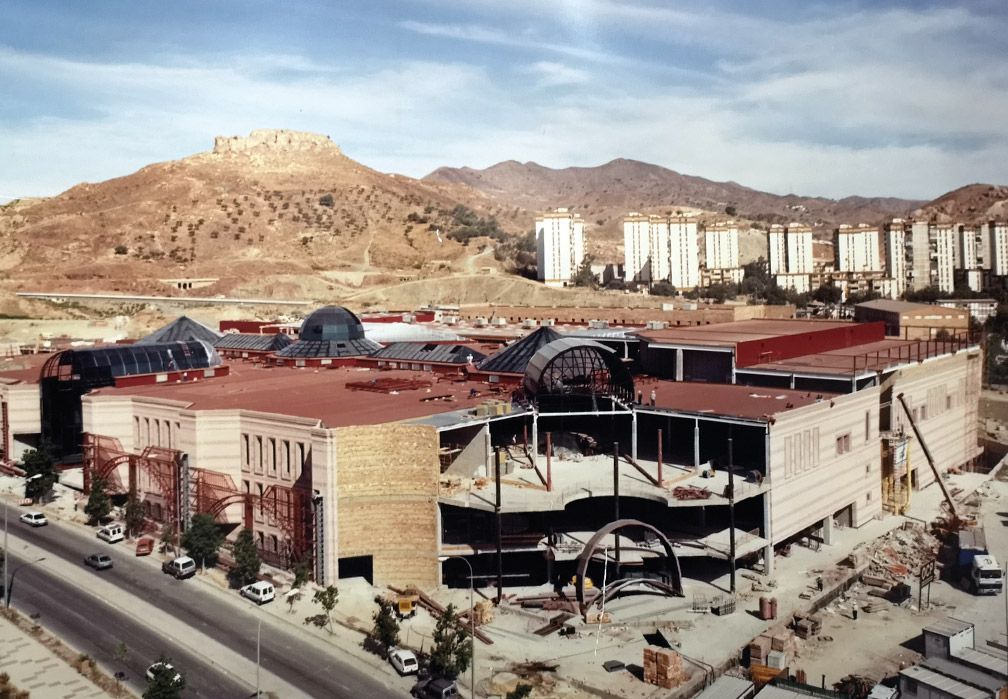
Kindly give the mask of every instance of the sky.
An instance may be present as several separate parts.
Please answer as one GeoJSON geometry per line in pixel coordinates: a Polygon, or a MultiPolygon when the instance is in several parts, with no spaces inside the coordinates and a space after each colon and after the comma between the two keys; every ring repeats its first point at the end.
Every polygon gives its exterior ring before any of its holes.
{"type": "Polygon", "coordinates": [[[136,2],[132,0],[12,1],[0,6],[0,201],[24,196],[54,195],[82,181],[95,182],[131,173],[152,162],[174,160],[212,149],[214,136],[246,135],[256,128],[285,128],[327,134],[352,158],[378,170],[420,177],[441,166],[484,168],[504,160],[532,161],[551,168],[600,165],[615,158],[635,159],[715,180],[732,180],[763,191],[839,198],[852,195],[930,199],[971,182],[1008,184],[1008,5],[1002,0],[942,2],[763,0],[493,0],[286,0],[136,2]]]}

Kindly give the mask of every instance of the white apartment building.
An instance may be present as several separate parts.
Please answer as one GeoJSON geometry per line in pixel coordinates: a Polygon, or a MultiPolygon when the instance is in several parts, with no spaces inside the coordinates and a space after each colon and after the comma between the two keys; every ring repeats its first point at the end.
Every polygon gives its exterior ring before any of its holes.
{"type": "Polygon", "coordinates": [[[785,227],[779,224],[773,224],[770,228],[768,236],[769,250],[769,273],[772,275],[787,274],[787,248],[786,231],[785,227]]]}
{"type": "Polygon", "coordinates": [[[799,293],[808,293],[812,291],[811,284],[811,275],[807,274],[776,274],[775,280],[778,287],[784,289],[792,289],[799,293]]]}
{"type": "Polygon", "coordinates": [[[549,286],[567,286],[579,270],[585,255],[585,245],[584,224],[579,215],[570,212],[565,208],[560,208],[554,211],[536,217],[537,271],[537,278],[549,286]]]}
{"type": "Polygon", "coordinates": [[[882,270],[879,252],[878,229],[860,223],[857,228],[844,224],[839,227],[837,234],[837,270],[843,272],[877,272],[882,270]]]}
{"type": "Polygon", "coordinates": [[[715,223],[705,230],[706,254],[706,268],[711,269],[731,269],[739,267],[738,239],[738,228],[734,222],[715,223]]]}
{"type": "Polygon", "coordinates": [[[933,228],[925,221],[914,221],[911,226],[911,251],[910,282],[912,289],[919,291],[933,285],[932,272],[932,256],[931,252],[934,235],[933,228]]]}
{"type": "Polygon", "coordinates": [[[956,228],[950,224],[935,224],[934,229],[935,234],[936,268],[936,279],[938,290],[944,292],[952,292],[954,288],[954,279],[956,236],[956,228]]]}
{"type": "Polygon", "coordinates": [[[906,227],[902,219],[894,219],[886,231],[886,269],[890,283],[886,284],[883,295],[895,299],[900,297],[906,289],[907,277],[906,243],[907,237],[906,227]]]}
{"type": "MultiPolygon", "coordinates": [[[[991,222],[988,227],[988,232],[990,244],[990,260],[989,267],[995,276],[1008,276],[1008,223],[1003,222],[991,222]]],[[[986,251],[985,252],[985,260],[987,260],[986,251]]]]}
{"type": "Polygon", "coordinates": [[[649,263],[650,255],[650,224],[649,217],[637,212],[631,212],[623,221],[625,267],[624,265],[625,281],[630,282],[650,282],[652,277],[649,263]]]}
{"type": "Polygon", "coordinates": [[[649,282],[667,281],[670,276],[670,245],[669,222],[667,217],[655,216],[649,216],[649,267],[650,275],[649,282]]]}
{"type": "Polygon", "coordinates": [[[669,264],[669,282],[678,289],[692,289],[700,285],[698,235],[697,222],[694,217],[678,216],[668,219],[670,257],[669,264]]]}
{"type": "Polygon", "coordinates": [[[797,223],[792,223],[788,226],[786,235],[787,245],[787,274],[811,274],[813,270],[813,243],[811,227],[797,223]]]}

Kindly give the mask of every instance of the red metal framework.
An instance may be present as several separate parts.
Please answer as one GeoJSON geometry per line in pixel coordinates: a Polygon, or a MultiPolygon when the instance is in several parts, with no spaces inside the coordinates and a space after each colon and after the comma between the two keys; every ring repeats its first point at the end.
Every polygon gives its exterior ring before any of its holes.
{"type": "Polygon", "coordinates": [[[300,488],[291,488],[276,484],[268,486],[262,495],[241,492],[229,475],[207,469],[189,467],[190,490],[185,503],[180,503],[178,496],[180,475],[182,468],[182,453],[177,450],[158,447],[146,447],[140,455],[125,452],[117,439],[99,435],[84,434],[84,492],[89,493],[92,472],[108,480],[110,492],[126,493],[137,488],[137,470],[141,469],[149,474],[165,503],[167,521],[179,522],[179,505],[188,505],[190,513],[209,513],[219,522],[229,506],[239,503],[243,505],[242,526],[254,530],[254,513],[258,509],[267,524],[283,532],[283,560],[289,565],[311,559],[314,551],[315,525],[310,491],[300,488]],[[125,489],[118,474],[118,466],[129,464],[129,487],[125,489]]]}

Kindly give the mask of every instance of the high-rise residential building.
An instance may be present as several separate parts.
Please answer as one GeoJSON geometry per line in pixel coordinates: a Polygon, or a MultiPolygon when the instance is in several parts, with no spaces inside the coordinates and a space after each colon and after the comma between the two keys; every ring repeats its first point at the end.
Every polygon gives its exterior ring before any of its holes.
{"type": "Polygon", "coordinates": [[[911,236],[910,255],[908,259],[910,285],[912,289],[918,291],[930,287],[934,282],[932,278],[932,257],[931,253],[934,233],[933,227],[926,221],[914,221],[911,226],[911,236]]]}
{"type": "Polygon", "coordinates": [[[906,256],[907,234],[905,221],[896,217],[886,228],[885,234],[886,248],[886,264],[887,280],[892,280],[882,287],[885,295],[891,298],[898,298],[905,292],[907,283],[907,263],[906,256]]]}
{"type": "Polygon", "coordinates": [[[669,221],[667,217],[661,216],[649,216],[649,262],[650,282],[667,281],[670,276],[670,248],[669,221]]]}
{"type": "Polygon", "coordinates": [[[768,233],[769,255],[769,273],[772,275],[784,274],[788,271],[787,266],[787,248],[786,231],[785,227],[779,224],[772,224],[768,233]]]}
{"type": "Polygon", "coordinates": [[[706,268],[711,269],[730,269],[739,267],[738,240],[738,228],[734,222],[718,222],[707,228],[705,233],[706,251],[706,268]]]}
{"type": "Polygon", "coordinates": [[[650,224],[649,217],[637,212],[631,212],[623,221],[625,267],[624,265],[625,282],[651,282],[651,271],[649,266],[650,250],[650,224]]]}
{"type": "Polygon", "coordinates": [[[689,216],[675,216],[668,219],[670,248],[670,273],[669,280],[673,286],[679,289],[692,289],[700,285],[698,232],[696,219],[689,216]]]}
{"type": "Polygon", "coordinates": [[[990,268],[993,274],[997,276],[1008,276],[1008,224],[1004,221],[990,222],[988,225],[990,244],[990,268]]]}
{"type": "Polygon", "coordinates": [[[565,208],[560,208],[555,211],[537,216],[535,225],[537,250],[537,277],[546,284],[552,286],[567,286],[577,273],[585,257],[585,243],[584,224],[579,215],[570,212],[565,208]]]}
{"type": "Polygon", "coordinates": [[[936,260],[936,282],[939,291],[951,293],[954,289],[954,281],[956,228],[951,224],[940,223],[934,225],[936,260]]]}
{"type": "Polygon", "coordinates": [[[843,272],[877,272],[882,270],[879,253],[878,230],[865,224],[859,224],[857,228],[844,224],[839,227],[836,236],[837,270],[843,272]]]}
{"type": "Polygon", "coordinates": [[[790,223],[786,231],[787,251],[787,274],[811,274],[813,270],[813,244],[811,227],[798,223],[790,223]]]}

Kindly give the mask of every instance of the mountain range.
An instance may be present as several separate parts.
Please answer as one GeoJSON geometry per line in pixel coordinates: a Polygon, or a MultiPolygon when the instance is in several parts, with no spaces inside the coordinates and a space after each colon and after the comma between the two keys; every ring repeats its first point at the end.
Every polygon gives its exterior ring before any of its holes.
{"type": "Polygon", "coordinates": [[[0,293],[20,288],[79,289],[152,293],[151,280],[206,278],[218,280],[201,293],[256,293],[278,298],[300,294],[318,298],[344,295],[351,290],[418,279],[482,274],[498,265],[484,244],[463,242],[474,231],[495,230],[500,237],[532,232],[536,213],[563,206],[581,214],[588,225],[590,248],[602,262],[621,259],[622,218],[631,211],[650,213],[698,212],[702,220],[730,216],[758,227],[794,221],[812,224],[823,235],[840,223],[881,223],[895,216],[925,216],[951,220],[975,220],[1008,215],[1008,187],[973,184],[929,202],[888,198],[847,197],[841,200],[765,193],[733,182],[717,182],[637,161],[618,159],[597,167],[548,168],[532,163],[504,162],[485,169],[440,168],[420,179],[378,172],[349,158],[327,136],[283,130],[262,130],[245,137],[217,137],[212,150],[175,161],[152,164],[132,174],[94,184],[82,183],[54,197],[16,200],[0,208],[0,293]],[[462,219],[479,221],[464,237],[452,229],[462,219]]]}

